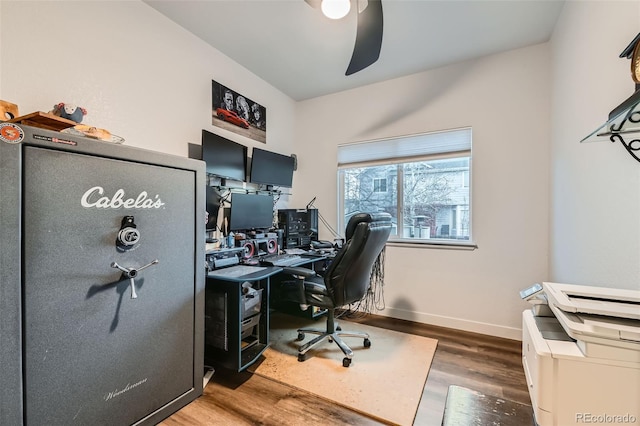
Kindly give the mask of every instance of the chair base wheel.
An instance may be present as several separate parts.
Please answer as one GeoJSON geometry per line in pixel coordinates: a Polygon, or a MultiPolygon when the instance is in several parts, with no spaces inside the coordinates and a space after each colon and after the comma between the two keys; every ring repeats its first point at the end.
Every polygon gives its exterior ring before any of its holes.
{"type": "Polygon", "coordinates": [[[343,339],[347,337],[363,339],[364,348],[369,348],[372,344],[369,333],[357,331],[344,331],[335,324],[332,310],[328,310],[328,316],[326,330],[311,328],[297,328],[297,341],[302,341],[308,333],[315,336],[305,343],[301,343],[298,347],[298,361],[302,362],[307,359],[306,355],[315,348],[324,343],[337,344],[344,356],[343,363],[343,367],[349,367],[354,357],[354,352],[343,339]]]}

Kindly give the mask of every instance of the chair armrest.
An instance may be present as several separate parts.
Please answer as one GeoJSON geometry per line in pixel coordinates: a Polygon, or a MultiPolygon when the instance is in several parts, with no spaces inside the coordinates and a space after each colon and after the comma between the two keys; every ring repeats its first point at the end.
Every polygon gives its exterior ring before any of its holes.
{"type": "Polygon", "coordinates": [[[310,269],[301,267],[283,267],[283,273],[295,276],[303,277],[305,278],[312,277],[317,275],[316,272],[310,269]]]}
{"type": "Polygon", "coordinates": [[[304,312],[308,307],[305,291],[305,279],[317,275],[314,271],[306,268],[298,267],[283,267],[283,273],[291,275],[295,280],[286,281],[291,284],[292,290],[289,294],[294,298],[304,312]]]}

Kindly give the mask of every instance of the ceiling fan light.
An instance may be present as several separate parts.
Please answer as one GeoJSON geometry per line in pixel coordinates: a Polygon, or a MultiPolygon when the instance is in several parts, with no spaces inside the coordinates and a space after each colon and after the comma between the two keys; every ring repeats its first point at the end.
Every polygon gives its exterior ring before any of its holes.
{"type": "Polygon", "coordinates": [[[321,9],[324,15],[331,19],[340,19],[347,15],[350,10],[351,5],[349,0],[322,0],[321,9]]]}

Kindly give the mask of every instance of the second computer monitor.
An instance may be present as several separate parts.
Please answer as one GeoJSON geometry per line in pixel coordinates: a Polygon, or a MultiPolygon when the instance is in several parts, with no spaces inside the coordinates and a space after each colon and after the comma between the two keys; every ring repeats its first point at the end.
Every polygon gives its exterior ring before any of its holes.
{"type": "Polygon", "coordinates": [[[250,178],[251,183],[263,184],[267,185],[287,187],[292,187],[292,182],[295,165],[295,161],[293,157],[280,154],[257,148],[254,148],[251,165],[250,178]]]}
{"type": "Polygon", "coordinates": [[[267,195],[255,194],[233,193],[231,197],[231,206],[229,222],[229,228],[233,231],[265,230],[273,227],[274,205],[273,196],[267,195]]]}

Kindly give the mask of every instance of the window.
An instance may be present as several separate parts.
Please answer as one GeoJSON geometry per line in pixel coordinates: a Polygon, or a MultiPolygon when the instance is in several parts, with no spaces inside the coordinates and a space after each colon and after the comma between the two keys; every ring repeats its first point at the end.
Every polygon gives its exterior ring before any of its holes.
{"type": "Polygon", "coordinates": [[[471,128],[455,130],[344,145],[338,146],[339,209],[340,229],[344,229],[350,217],[355,213],[384,211],[391,214],[394,226],[390,239],[400,241],[441,243],[454,241],[463,243],[471,240],[470,170],[471,166],[471,128]]]}
{"type": "Polygon", "coordinates": [[[387,192],[387,179],[385,178],[374,178],[373,181],[373,192],[387,192]]]}

